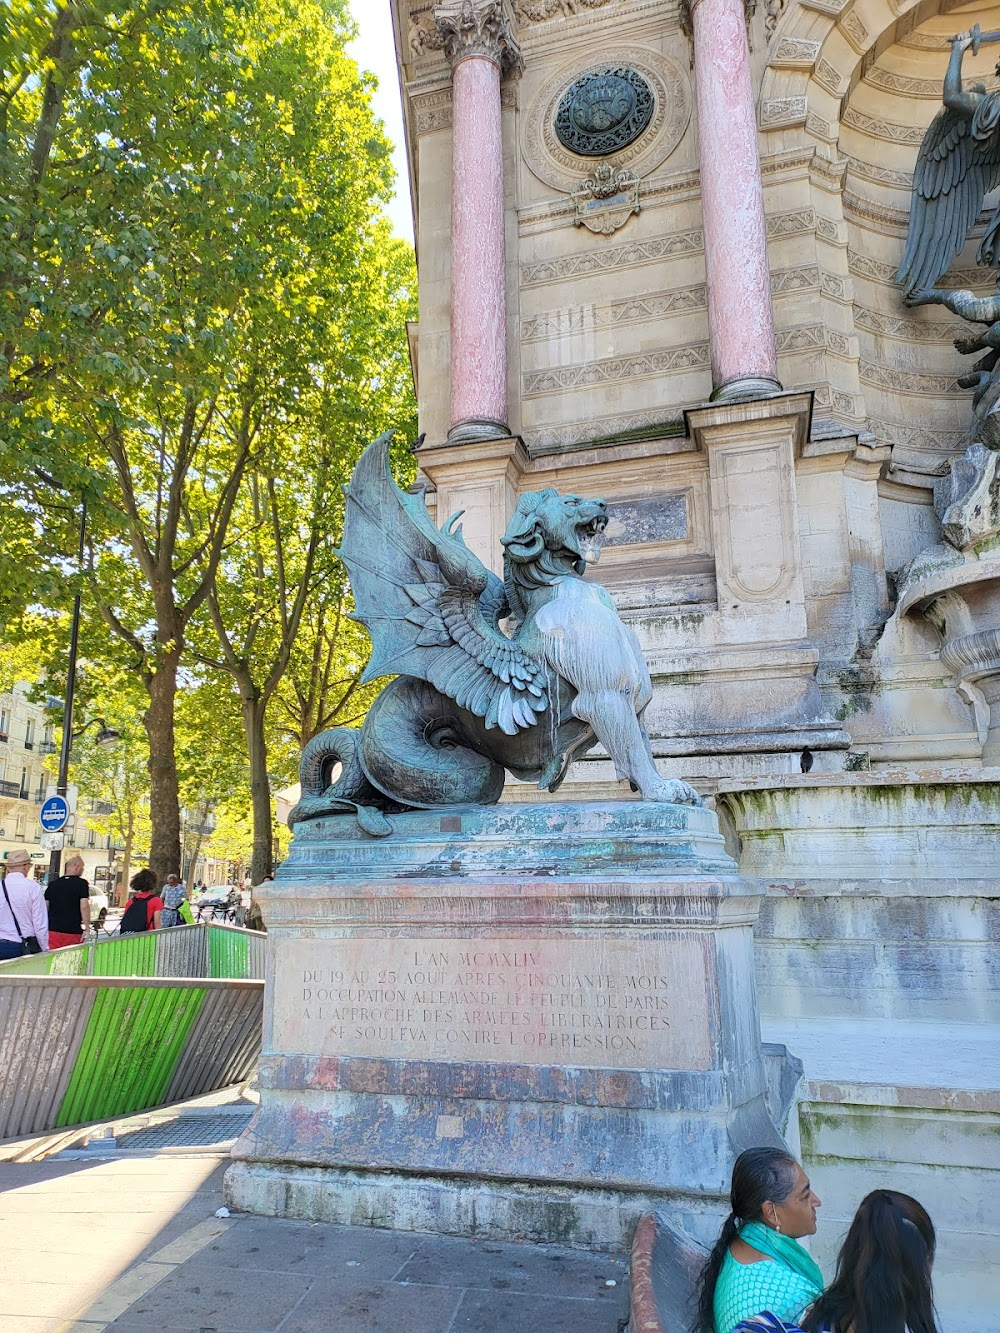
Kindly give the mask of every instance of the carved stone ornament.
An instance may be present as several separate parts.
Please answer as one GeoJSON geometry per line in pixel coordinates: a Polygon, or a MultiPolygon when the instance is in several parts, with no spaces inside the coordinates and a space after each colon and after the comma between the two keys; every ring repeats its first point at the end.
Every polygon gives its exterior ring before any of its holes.
{"type": "Polygon", "coordinates": [[[555,133],[563,147],[581,156],[605,157],[630,145],[648,128],[654,112],[654,100],[651,88],[638,72],[628,67],[610,67],[591,72],[574,82],[561,98],[556,112],[555,133]]]}
{"type": "Polygon", "coordinates": [[[520,72],[522,64],[520,48],[515,37],[512,17],[505,0],[448,0],[435,6],[433,13],[435,23],[442,38],[445,54],[453,66],[461,60],[472,57],[484,57],[498,65],[504,74],[520,72]]]}
{"type": "Polygon", "coordinates": [[[518,20],[528,22],[544,22],[557,17],[565,17],[595,9],[601,9],[617,0],[514,0],[514,7],[518,20]]]}
{"type": "Polygon", "coordinates": [[[434,24],[432,15],[428,13],[415,13],[410,16],[408,39],[409,54],[411,61],[422,60],[437,52],[442,51],[445,45],[445,37],[441,30],[434,24]]]}
{"type": "MultiPolygon", "coordinates": [[[[958,550],[968,550],[1000,534],[1000,453],[996,447],[987,447],[983,442],[976,442],[967,448],[962,458],[952,460],[948,474],[938,480],[934,488],[934,506],[942,525],[942,532],[947,541],[958,550]]],[[[996,431],[1000,421],[995,414],[986,420],[996,431]]]]}
{"type": "Polygon", "coordinates": [[[974,708],[984,767],[1000,765],[1000,555],[990,540],[956,551],[951,545],[934,545],[918,555],[900,575],[898,614],[920,614],[936,628],[942,639],[939,659],[955,675],[958,689],[974,708]]]}
{"type": "Polygon", "coordinates": [[[678,146],[690,122],[692,97],[688,71],[674,57],[648,47],[614,46],[587,63],[573,62],[557,70],[543,83],[523,113],[521,135],[524,158],[531,171],[546,184],[570,195],[580,184],[582,147],[588,140],[594,144],[593,153],[603,156],[614,171],[628,168],[643,179],[662,164],[678,146]],[[636,112],[630,111],[631,100],[609,75],[613,73],[616,81],[626,71],[631,78],[630,89],[648,88],[651,108],[646,119],[646,92],[636,94],[636,112]],[[576,113],[576,132],[570,140],[577,150],[566,146],[565,137],[573,107],[576,113]],[[597,147],[596,140],[609,135],[620,143],[597,147]]]}
{"type": "Polygon", "coordinates": [[[571,192],[576,205],[575,222],[596,234],[611,235],[624,225],[633,214],[640,213],[639,180],[635,173],[627,169],[616,170],[607,162],[597,165],[591,175],[571,192]]]}

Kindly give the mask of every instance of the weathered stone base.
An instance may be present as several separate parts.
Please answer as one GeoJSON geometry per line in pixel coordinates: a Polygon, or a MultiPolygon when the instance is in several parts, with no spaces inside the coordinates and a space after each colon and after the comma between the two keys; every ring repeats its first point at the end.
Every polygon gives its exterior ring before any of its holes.
{"type": "Polygon", "coordinates": [[[734,1156],[745,1147],[779,1139],[766,1105],[771,1086],[761,1047],[753,969],[753,925],[760,899],[757,883],[739,878],[709,810],[636,802],[442,809],[391,816],[393,835],[375,841],[351,817],[332,816],[299,827],[278,881],[260,892],[268,933],[268,985],[258,1113],[236,1148],[226,1190],[232,1206],[258,1212],[360,1224],[622,1248],[643,1212],[662,1207],[696,1237],[716,1230],[734,1156]]]}
{"type": "Polygon", "coordinates": [[[301,1167],[277,1163],[269,1165],[240,1162],[228,1169],[224,1193],[229,1208],[256,1214],[407,1231],[460,1235],[497,1240],[519,1239],[615,1252],[628,1247],[639,1217],[654,1208],[668,1208],[673,1216],[682,1217],[698,1235],[717,1231],[723,1208],[712,1200],[674,1199],[649,1191],[639,1193],[510,1182],[301,1167]]]}

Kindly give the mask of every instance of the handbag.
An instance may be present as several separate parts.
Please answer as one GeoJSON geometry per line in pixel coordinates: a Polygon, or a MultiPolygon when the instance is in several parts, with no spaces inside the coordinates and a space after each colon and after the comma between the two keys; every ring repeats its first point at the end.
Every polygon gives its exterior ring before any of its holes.
{"type": "Polygon", "coordinates": [[[43,949],[35,935],[24,936],[21,930],[20,925],[12,907],[7,890],[5,875],[2,879],[2,886],[4,897],[21,941],[24,952],[32,955],[41,953],[43,949]]]}

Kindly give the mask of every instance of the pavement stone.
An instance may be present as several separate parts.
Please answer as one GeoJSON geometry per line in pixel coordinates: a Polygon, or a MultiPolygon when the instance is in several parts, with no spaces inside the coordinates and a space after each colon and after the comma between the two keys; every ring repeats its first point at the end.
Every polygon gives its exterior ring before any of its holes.
{"type": "Polygon", "coordinates": [[[627,1273],[623,1258],[566,1249],[242,1216],[216,1220],[226,1162],[213,1155],[50,1159],[23,1165],[0,1161],[0,1329],[4,1333],[325,1333],[574,1333],[617,1333],[627,1314],[627,1273]]]}

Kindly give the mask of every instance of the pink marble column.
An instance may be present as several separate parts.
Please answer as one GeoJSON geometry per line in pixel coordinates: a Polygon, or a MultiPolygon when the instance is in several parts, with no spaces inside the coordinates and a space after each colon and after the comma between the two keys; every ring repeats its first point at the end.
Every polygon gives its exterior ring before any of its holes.
{"type": "Polygon", "coordinates": [[[505,235],[501,86],[502,75],[519,64],[519,54],[503,0],[461,0],[436,6],[435,18],[452,65],[453,137],[451,268],[451,441],[500,438],[509,435],[507,389],[505,235]]]}
{"type": "Polygon", "coordinates": [[[753,89],[743,0],[692,0],[692,10],[700,169],[704,227],[711,360],[715,400],[759,396],[781,390],[777,375],[776,349],[753,89]]]}

